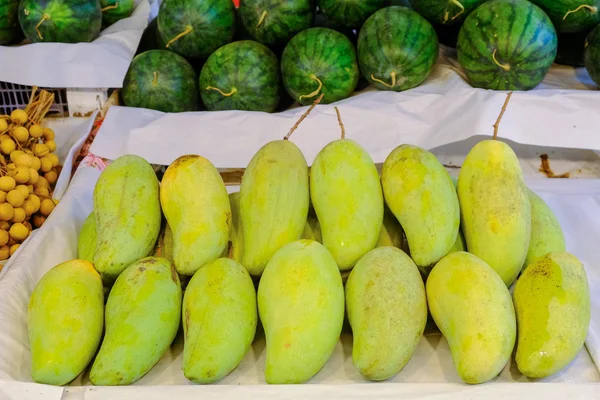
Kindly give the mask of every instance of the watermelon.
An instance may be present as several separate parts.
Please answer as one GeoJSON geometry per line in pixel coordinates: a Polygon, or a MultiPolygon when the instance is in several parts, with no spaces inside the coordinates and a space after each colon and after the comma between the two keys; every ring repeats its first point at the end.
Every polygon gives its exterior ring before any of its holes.
{"type": "Polygon", "coordinates": [[[30,42],[54,42],[67,43],[90,42],[98,37],[102,23],[102,14],[99,0],[21,0],[19,11],[19,21],[23,32],[30,42]]]}
{"type": "Polygon", "coordinates": [[[439,49],[437,35],[431,24],[416,12],[408,8],[397,6],[391,6],[378,11],[368,18],[359,33],[358,46],[358,58],[360,69],[364,77],[378,89],[383,90],[401,91],[415,87],[422,83],[430,73],[437,60],[439,49]]]}
{"type": "Polygon", "coordinates": [[[453,25],[460,25],[471,12],[480,5],[488,0],[411,0],[411,4],[415,10],[432,23],[436,24],[453,25]]]}
{"type": "Polygon", "coordinates": [[[589,30],[600,22],[600,0],[530,0],[544,10],[548,15],[554,24],[558,33],[571,33],[589,30]]]}
{"type": "Polygon", "coordinates": [[[206,59],[210,54],[220,47],[232,41],[235,33],[236,14],[232,0],[163,0],[158,12],[158,30],[168,49],[188,58],[206,59]]]}
{"type": "Polygon", "coordinates": [[[318,12],[313,23],[313,27],[322,27],[332,29],[344,34],[356,47],[358,39],[358,34],[357,30],[345,27],[335,23],[326,17],[322,12],[318,12]]]}
{"type": "Polygon", "coordinates": [[[542,81],[556,57],[557,49],[557,34],[548,16],[538,7],[526,0],[492,0],[481,5],[466,18],[459,34],[457,46],[458,60],[472,85],[480,88],[500,90],[530,90],[542,81]]]}
{"type": "Polygon", "coordinates": [[[0,0],[0,45],[12,44],[20,35],[20,29],[18,19],[19,0],[0,0]]]}
{"type": "Polygon", "coordinates": [[[571,33],[558,33],[558,41],[557,56],[554,63],[576,67],[580,67],[584,66],[584,48],[585,42],[590,30],[584,30],[586,31],[571,33]]]}
{"type": "Polygon", "coordinates": [[[286,43],[296,34],[301,31],[310,27],[313,21],[315,9],[311,0],[290,0],[286,1],[274,0],[243,0],[240,5],[240,14],[242,22],[247,31],[258,41],[269,46],[281,45],[286,43]]]}
{"type": "Polygon", "coordinates": [[[134,0],[100,0],[101,5],[102,9],[102,16],[104,25],[109,26],[122,19],[127,18],[133,13],[134,7],[134,0]]]}
{"type": "Polygon", "coordinates": [[[597,25],[590,33],[586,39],[584,56],[584,60],[585,66],[590,76],[595,83],[600,86],[600,25],[597,25]]]}
{"type": "Polygon", "coordinates": [[[172,52],[165,50],[150,50],[134,57],[125,78],[121,93],[123,101],[126,106],[152,109],[164,112],[177,112],[194,111],[198,109],[198,95],[197,76],[192,66],[182,57],[172,52]]]}
{"type": "Polygon", "coordinates": [[[208,58],[201,71],[199,81],[199,87],[203,103],[209,111],[222,110],[238,110],[272,112],[276,109],[280,99],[280,84],[279,61],[273,52],[266,46],[258,42],[245,40],[231,43],[220,48],[208,58]]]}
{"type": "Polygon", "coordinates": [[[294,36],[285,48],[281,60],[281,68],[284,85],[291,97],[301,104],[305,105],[313,103],[323,93],[321,103],[328,104],[345,98],[351,95],[357,84],[359,76],[359,71],[354,47],[348,38],[343,34],[328,28],[315,27],[307,29],[294,36]]]}
{"type": "Polygon", "coordinates": [[[369,16],[370,16],[376,11],[386,6],[389,0],[317,0],[318,7],[329,20],[341,26],[353,29],[359,29],[369,16]]]}

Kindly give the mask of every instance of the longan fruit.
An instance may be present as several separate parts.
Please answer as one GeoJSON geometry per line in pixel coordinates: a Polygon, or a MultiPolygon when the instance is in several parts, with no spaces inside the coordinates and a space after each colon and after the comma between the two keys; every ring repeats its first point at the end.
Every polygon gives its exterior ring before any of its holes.
{"type": "Polygon", "coordinates": [[[29,231],[30,233],[33,229],[33,228],[29,221],[24,221],[23,223],[25,226],[29,231]]]}
{"type": "Polygon", "coordinates": [[[16,184],[16,182],[13,177],[9,176],[2,176],[4,177],[0,177],[0,190],[7,192],[14,189],[16,184]]]}
{"type": "Polygon", "coordinates": [[[29,132],[26,127],[20,126],[15,128],[14,127],[12,134],[13,138],[17,140],[20,143],[26,143],[29,138],[29,132]]]}
{"type": "Polygon", "coordinates": [[[20,246],[21,245],[17,243],[17,244],[12,245],[9,250],[9,253],[11,257],[16,251],[17,251],[20,246]]]}
{"type": "Polygon", "coordinates": [[[5,230],[0,230],[0,246],[4,246],[8,243],[9,239],[9,235],[7,231],[5,230]]]}
{"type": "Polygon", "coordinates": [[[34,190],[34,194],[41,198],[46,198],[50,197],[50,193],[47,187],[40,186],[36,186],[34,190]]]}
{"type": "Polygon", "coordinates": [[[0,220],[5,221],[7,221],[11,220],[14,215],[14,209],[12,205],[8,203],[4,203],[0,204],[0,220]]]}
{"type": "Polygon", "coordinates": [[[48,148],[51,153],[55,151],[57,146],[56,147],[56,142],[54,140],[50,140],[46,142],[45,143],[45,144],[48,148]]]}
{"type": "Polygon", "coordinates": [[[14,223],[11,227],[8,234],[16,240],[19,241],[26,239],[29,234],[29,231],[25,225],[21,223],[14,223]]]}
{"type": "Polygon", "coordinates": [[[20,184],[22,185],[17,185],[15,189],[16,189],[20,190],[23,195],[24,199],[25,198],[30,194],[29,189],[26,185],[24,185],[20,184]]]}
{"type": "Polygon", "coordinates": [[[27,215],[31,215],[34,214],[40,210],[41,204],[40,198],[36,195],[34,194],[30,194],[25,200],[23,206],[25,210],[27,215]]]}
{"type": "Polygon", "coordinates": [[[6,201],[12,205],[14,207],[20,207],[23,205],[25,198],[20,190],[14,189],[9,192],[8,193],[6,197],[6,201]]]}
{"type": "Polygon", "coordinates": [[[20,156],[27,153],[23,152],[25,151],[20,150],[16,150],[10,153],[10,160],[14,163],[16,159],[20,156]]]}
{"type": "Polygon", "coordinates": [[[6,260],[9,258],[10,254],[10,249],[7,245],[0,247],[0,260],[6,260]]]}
{"type": "Polygon", "coordinates": [[[41,126],[37,124],[33,124],[29,129],[29,135],[33,138],[38,138],[42,137],[43,133],[43,130],[41,126]]]}
{"type": "Polygon", "coordinates": [[[0,150],[3,154],[8,155],[12,153],[16,148],[16,144],[14,140],[9,138],[0,143],[0,150]]]}
{"type": "Polygon", "coordinates": [[[7,134],[0,134],[0,143],[9,138],[11,137],[7,134]]]}
{"type": "Polygon", "coordinates": [[[45,216],[48,217],[55,207],[55,202],[50,199],[45,199],[41,201],[40,209],[40,213],[45,216]]]}
{"type": "Polygon", "coordinates": [[[40,157],[40,158],[45,156],[49,154],[50,153],[49,149],[47,145],[43,143],[36,143],[38,144],[34,144],[32,149],[35,156],[40,157]]]}
{"type": "Polygon", "coordinates": [[[17,168],[15,164],[11,162],[12,163],[7,164],[7,167],[8,171],[11,171],[16,169],[17,168]]]}
{"type": "Polygon", "coordinates": [[[30,178],[29,169],[26,167],[16,167],[16,169],[14,170],[9,171],[9,175],[13,177],[17,183],[26,183],[29,179],[30,178]]]}
{"type": "Polygon", "coordinates": [[[32,156],[28,154],[24,153],[20,155],[14,160],[14,164],[18,167],[23,166],[29,168],[31,168],[33,163],[33,156],[32,156]]]}
{"type": "Polygon", "coordinates": [[[45,173],[44,176],[50,185],[51,185],[55,184],[58,178],[58,175],[56,171],[55,170],[51,170],[51,171],[45,173]]]}
{"type": "Polygon", "coordinates": [[[45,177],[41,176],[40,176],[37,183],[34,185],[37,187],[42,187],[49,188],[49,184],[45,177]]]}
{"type": "Polygon", "coordinates": [[[6,192],[0,190],[0,203],[2,203],[6,202],[6,198],[7,194],[6,192]]]}
{"type": "Polygon", "coordinates": [[[11,218],[11,222],[16,223],[20,223],[24,222],[27,216],[25,211],[22,207],[18,207],[14,209],[14,215],[12,219],[11,218]]]}
{"type": "Polygon", "coordinates": [[[31,168],[36,169],[34,170],[39,171],[41,167],[41,162],[39,158],[34,156],[32,156],[32,164],[31,168]]]}
{"type": "Polygon", "coordinates": [[[7,129],[8,131],[8,124],[5,118],[0,118],[0,133],[5,132],[7,129]]]}
{"type": "Polygon", "coordinates": [[[43,129],[43,137],[47,140],[54,140],[55,138],[55,134],[53,130],[50,128],[46,127],[44,128],[43,129]]]}
{"type": "MultiPolygon", "coordinates": [[[[39,175],[38,171],[32,168],[29,168],[30,178],[27,182],[31,185],[35,185],[39,179],[39,175]]],[[[32,188],[29,190],[31,191],[34,189],[32,188]]]]}
{"type": "Polygon", "coordinates": [[[9,240],[7,244],[9,246],[11,246],[15,244],[20,243],[18,241],[9,235],[9,240]]]}
{"type": "Polygon", "coordinates": [[[46,173],[51,171],[53,166],[52,165],[52,159],[46,156],[41,158],[40,157],[41,166],[40,168],[42,172],[46,173]]]}
{"type": "Polygon", "coordinates": [[[46,155],[46,157],[47,157],[51,160],[53,168],[59,165],[59,159],[57,155],[53,153],[46,155]]]}
{"type": "Polygon", "coordinates": [[[41,227],[46,220],[46,217],[40,214],[34,214],[32,218],[33,226],[37,228],[41,227]]]}
{"type": "Polygon", "coordinates": [[[10,117],[12,122],[16,124],[20,124],[21,125],[27,123],[28,119],[28,117],[27,113],[23,110],[19,109],[15,109],[11,114],[10,117]]]}
{"type": "Polygon", "coordinates": [[[7,221],[0,221],[0,229],[4,230],[8,232],[8,231],[10,228],[11,224],[7,221]]]}

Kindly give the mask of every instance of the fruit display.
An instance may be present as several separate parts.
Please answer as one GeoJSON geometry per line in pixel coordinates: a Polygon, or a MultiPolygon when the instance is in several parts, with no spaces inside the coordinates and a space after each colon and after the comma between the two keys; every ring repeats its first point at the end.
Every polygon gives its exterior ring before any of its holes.
{"type": "Polygon", "coordinates": [[[435,23],[445,25],[460,25],[471,12],[480,5],[484,3],[487,0],[411,0],[411,4],[414,8],[417,11],[432,23],[435,23]]]}
{"type": "Polygon", "coordinates": [[[554,24],[558,32],[563,33],[568,33],[579,32],[591,28],[600,22],[600,1],[596,0],[532,0],[532,2],[544,10],[548,15],[554,24]]]}
{"type": "Polygon", "coordinates": [[[376,11],[386,6],[387,4],[386,0],[364,0],[360,1],[352,0],[317,0],[317,4],[319,8],[328,19],[339,26],[354,29],[359,29],[367,19],[370,16],[376,11]]]}
{"type": "Polygon", "coordinates": [[[102,21],[105,26],[109,26],[113,24],[122,19],[129,17],[133,12],[135,4],[133,0],[100,0],[101,7],[102,13],[102,21]]]}
{"type": "Polygon", "coordinates": [[[504,370],[514,354],[518,370],[526,377],[541,378],[561,372],[581,351],[590,322],[591,300],[585,269],[576,256],[566,252],[563,232],[550,206],[526,187],[518,160],[509,145],[497,140],[498,127],[511,95],[505,103],[491,139],[479,141],[470,151],[455,182],[432,153],[412,145],[399,145],[385,160],[380,179],[373,161],[362,147],[346,137],[340,113],[336,110],[343,137],[324,146],[309,169],[303,154],[290,138],[297,127],[324,98],[322,93],[283,139],[271,141],[258,150],[242,176],[240,191],[228,195],[223,179],[210,161],[198,155],[184,155],[172,162],[160,180],[144,158],[127,154],[115,160],[101,173],[94,190],[93,212],[82,223],[77,245],[78,259],[67,261],[50,270],[35,286],[28,311],[33,380],[63,386],[88,369],[92,385],[128,385],[140,380],[163,357],[183,324],[182,375],[193,383],[210,384],[225,378],[243,362],[262,324],[265,341],[264,382],[271,384],[307,383],[325,366],[339,342],[346,314],[352,335],[352,365],[367,380],[382,381],[396,376],[413,357],[426,329],[428,314],[447,341],[458,377],[470,385],[490,381],[504,370]],[[103,306],[103,290],[109,300],[103,306]],[[107,329],[102,339],[103,319],[107,329]]]}
{"type": "Polygon", "coordinates": [[[41,126],[42,121],[54,100],[54,95],[44,91],[37,92],[37,88],[33,88],[29,103],[25,109],[16,109],[9,115],[0,115],[0,260],[7,260],[28,237],[33,229],[41,226],[53,210],[57,203],[52,196],[61,168],[58,156],[54,153],[56,149],[55,134],[51,128],[41,126]]]}

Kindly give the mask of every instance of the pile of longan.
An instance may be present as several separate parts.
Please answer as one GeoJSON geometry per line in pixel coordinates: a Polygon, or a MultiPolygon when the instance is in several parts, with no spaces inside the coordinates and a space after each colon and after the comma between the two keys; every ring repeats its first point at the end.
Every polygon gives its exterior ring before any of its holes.
{"type": "Polygon", "coordinates": [[[51,128],[43,128],[38,124],[32,124],[25,110],[16,109],[8,116],[0,116],[0,260],[6,260],[17,250],[20,245],[29,235],[33,228],[38,228],[43,224],[56,205],[56,201],[51,198],[60,170],[58,155],[52,153],[56,150],[55,135],[51,128]]]}

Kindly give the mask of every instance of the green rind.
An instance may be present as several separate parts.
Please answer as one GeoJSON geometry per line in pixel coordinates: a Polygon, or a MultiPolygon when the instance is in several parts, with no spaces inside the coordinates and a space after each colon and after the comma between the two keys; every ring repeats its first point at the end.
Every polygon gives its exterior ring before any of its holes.
{"type": "Polygon", "coordinates": [[[587,70],[590,76],[595,83],[600,86],[600,25],[599,25],[591,31],[586,40],[584,56],[584,63],[587,70]]]}
{"type": "Polygon", "coordinates": [[[198,107],[198,94],[197,77],[191,65],[182,57],[174,53],[164,50],[152,50],[142,53],[134,58],[125,78],[122,91],[123,102],[126,106],[152,109],[164,112],[177,112],[196,111],[198,107]]]}
{"type": "Polygon", "coordinates": [[[201,97],[204,104],[209,111],[224,110],[238,110],[271,112],[275,111],[280,99],[280,76],[278,59],[272,51],[263,44],[253,41],[239,41],[222,46],[210,56],[204,65],[200,74],[199,83],[201,97]]]}
{"type": "Polygon", "coordinates": [[[240,2],[239,12],[243,25],[249,34],[256,40],[269,46],[279,45],[287,43],[294,35],[310,27],[314,19],[314,14],[315,10],[312,0],[293,0],[289,1],[271,0],[246,0],[240,2]],[[264,12],[266,12],[264,19],[260,20],[264,12]]]}
{"type": "Polygon", "coordinates": [[[310,28],[296,35],[288,44],[283,53],[281,61],[281,69],[285,88],[292,98],[303,105],[312,104],[323,93],[322,104],[327,104],[341,100],[351,95],[358,83],[359,71],[354,47],[347,37],[340,33],[328,28],[310,28]],[[315,79],[311,79],[311,74],[322,82],[322,88],[317,91],[319,84],[315,79]]]}
{"type": "Polygon", "coordinates": [[[158,17],[158,32],[166,44],[187,29],[188,25],[194,30],[174,42],[167,48],[187,58],[195,58],[204,59],[220,47],[232,41],[235,33],[236,14],[232,0],[164,0],[160,7],[158,17]]]}
{"type": "Polygon", "coordinates": [[[392,6],[377,11],[366,21],[360,32],[358,42],[358,59],[361,71],[364,77],[378,89],[398,91],[406,90],[417,86],[425,80],[432,70],[437,60],[439,49],[436,33],[430,23],[413,10],[404,7],[392,6]]]}
{"type": "Polygon", "coordinates": [[[20,36],[20,29],[18,17],[19,4],[19,0],[0,0],[0,45],[10,44],[20,36]]]}
{"type": "Polygon", "coordinates": [[[102,13],[103,25],[109,26],[122,19],[127,18],[133,13],[134,7],[134,0],[100,0],[101,6],[104,11],[102,13]],[[116,5],[116,8],[112,8],[105,10],[108,7],[112,7],[116,5]]]}
{"type": "Polygon", "coordinates": [[[542,81],[556,57],[557,47],[557,37],[556,32],[549,18],[540,8],[525,0],[492,0],[482,5],[467,17],[459,34],[457,48],[458,60],[472,85],[479,88],[499,90],[528,90],[534,88],[542,81]]]}
{"type": "Polygon", "coordinates": [[[550,18],[554,24],[557,31],[561,33],[569,33],[580,32],[587,29],[591,29],[600,22],[600,0],[530,0],[535,4],[541,8],[550,18]]]}
{"type": "Polygon", "coordinates": [[[90,42],[96,38],[100,33],[102,21],[102,14],[99,0],[22,0],[19,7],[19,22],[25,36],[32,42],[50,42],[69,43],[90,42]],[[48,17],[40,24],[44,16],[48,17]]]}
{"type": "Polygon", "coordinates": [[[373,13],[387,5],[387,0],[317,0],[318,7],[329,20],[346,28],[359,29],[362,25],[373,13]]]}
{"type": "Polygon", "coordinates": [[[488,0],[411,0],[412,7],[420,14],[432,23],[436,23],[446,25],[460,25],[470,13],[480,5],[486,2],[488,0]]]}

